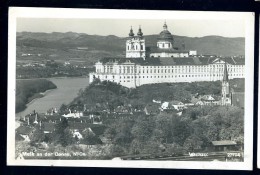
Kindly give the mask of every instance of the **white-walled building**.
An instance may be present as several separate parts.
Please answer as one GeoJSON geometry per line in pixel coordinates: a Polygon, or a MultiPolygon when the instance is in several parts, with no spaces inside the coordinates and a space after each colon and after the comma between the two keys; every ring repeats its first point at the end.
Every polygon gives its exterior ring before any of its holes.
{"type": "Polygon", "coordinates": [[[95,65],[95,72],[89,74],[89,81],[92,82],[97,78],[103,81],[109,81],[117,83],[130,88],[134,88],[146,84],[173,82],[184,82],[207,81],[211,81],[222,80],[224,75],[224,67],[226,62],[226,64],[229,76],[229,79],[238,78],[245,78],[245,59],[240,57],[231,57],[225,58],[214,56],[197,56],[195,51],[177,50],[173,48],[173,38],[171,34],[167,29],[167,25],[164,23],[163,29],[158,38],[156,50],[150,53],[149,57],[146,56],[145,51],[145,40],[140,27],[136,37],[131,29],[126,44],[126,58],[105,58],[99,61],[95,65]]]}

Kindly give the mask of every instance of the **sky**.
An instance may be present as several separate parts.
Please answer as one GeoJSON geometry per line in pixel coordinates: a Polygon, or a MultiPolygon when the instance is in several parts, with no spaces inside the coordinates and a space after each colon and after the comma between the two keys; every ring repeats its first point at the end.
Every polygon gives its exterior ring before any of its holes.
{"type": "MultiPolygon", "coordinates": [[[[68,32],[85,33],[91,35],[101,35],[105,36],[110,35],[115,35],[120,37],[124,37],[128,36],[131,25],[135,34],[137,33],[139,26],[141,26],[144,35],[159,34],[163,29],[164,19],[159,20],[159,19],[154,20],[150,19],[90,19],[48,18],[17,18],[17,32],[27,31],[28,32],[44,32],[48,33],[55,32],[68,32]]],[[[173,20],[167,19],[166,22],[168,26],[168,30],[174,35],[193,37],[201,37],[211,35],[216,35],[226,37],[245,37],[245,25],[243,20],[185,20],[175,19],[173,20]]]]}

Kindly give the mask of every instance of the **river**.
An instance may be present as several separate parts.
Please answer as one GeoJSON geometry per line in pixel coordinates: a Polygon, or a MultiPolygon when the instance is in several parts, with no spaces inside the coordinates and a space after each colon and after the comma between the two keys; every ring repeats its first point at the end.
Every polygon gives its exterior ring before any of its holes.
{"type": "Polygon", "coordinates": [[[67,104],[71,102],[77,95],[79,90],[82,89],[84,90],[89,84],[89,79],[86,77],[78,77],[76,78],[46,78],[49,80],[53,82],[57,87],[57,89],[50,90],[46,92],[44,97],[35,99],[27,105],[27,108],[23,111],[16,114],[16,117],[18,117],[26,115],[30,113],[34,110],[39,113],[45,113],[48,109],[52,108],[56,108],[59,109],[62,104],[67,104]]]}

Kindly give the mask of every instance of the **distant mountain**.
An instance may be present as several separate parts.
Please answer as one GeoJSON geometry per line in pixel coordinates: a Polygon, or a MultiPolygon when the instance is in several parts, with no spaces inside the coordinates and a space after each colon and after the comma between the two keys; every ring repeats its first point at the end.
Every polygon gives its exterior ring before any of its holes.
{"type": "MultiPolygon", "coordinates": [[[[125,56],[125,45],[126,37],[119,37],[112,35],[107,36],[91,35],[80,33],[69,32],[65,33],[56,32],[50,33],[17,32],[17,55],[19,60],[19,54],[26,52],[31,52],[43,54],[47,57],[54,54],[59,59],[72,59],[73,57],[85,59],[91,62],[95,62],[97,58],[98,59],[104,56],[125,56]],[[79,48],[86,48],[86,50],[80,52],[76,50],[79,48]]],[[[174,36],[174,47],[182,48],[185,44],[185,50],[197,50],[198,54],[210,54],[228,56],[241,55],[245,55],[245,38],[240,37],[236,38],[230,38],[218,36],[192,37],[178,36],[174,36]]],[[[158,35],[145,35],[146,43],[146,47],[156,47],[156,43],[158,35]]]]}

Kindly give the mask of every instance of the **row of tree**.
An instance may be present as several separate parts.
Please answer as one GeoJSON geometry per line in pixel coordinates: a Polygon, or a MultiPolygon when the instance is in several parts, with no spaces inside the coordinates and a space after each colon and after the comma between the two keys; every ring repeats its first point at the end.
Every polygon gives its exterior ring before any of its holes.
{"type": "MultiPolygon", "coordinates": [[[[145,85],[132,89],[127,88],[115,83],[107,81],[100,82],[97,78],[93,83],[88,86],[85,90],[81,90],[78,95],[74,100],[69,106],[73,108],[76,107],[82,109],[84,105],[89,109],[96,110],[96,105],[99,104],[105,109],[112,111],[119,106],[132,104],[130,105],[135,109],[143,110],[145,106],[149,103],[151,103],[153,99],[164,101],[170,101],[174,100],[183,101],[190,101],[192,97],[192,94],[207,95],[211,94],[214,95],[220,95],[221,91],[221,81],[209,82],[203,82],[181,83],[169,83],[153,84],[145,85]]],[[[236,79],[231,81],[231,88],[237,88],[239,87],[243,89],[244,85],[244,79],[236,79]]]]}
{"type": "Polygon", "coordinates": [[[132,153],[131,154],[147,153],[151,154],[163,152],[175,152],[184,151],[203,150],[211,146],[211,141],[226,140],[235,140],[239,143],[243,144],[244,122],[244,117],[243,110],[236,107],[210,107],[202,107],[190,108],[181,116],[173,114],[161,114],[154,116],[143,116],[141,115],[134,119],[125,119],[117,120],[108,126],[108,128],[105,132],[105,137],[111,140],[113,144],[117,145],[121,151],[119,155],[132,153]]]}

